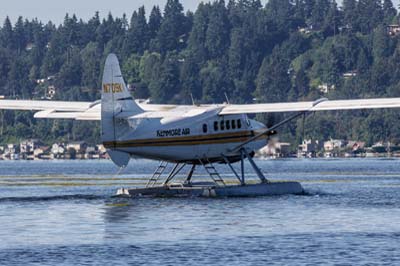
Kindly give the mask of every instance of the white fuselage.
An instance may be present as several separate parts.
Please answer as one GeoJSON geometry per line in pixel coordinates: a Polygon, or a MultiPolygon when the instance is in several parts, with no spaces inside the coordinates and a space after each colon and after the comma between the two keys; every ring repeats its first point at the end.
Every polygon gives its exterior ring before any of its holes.
{"type": "MultiPolygon", "coordinates": [[[[240,157],[240,150],[234,150],[237,146],[251,138],[266,127],[264,125],[254,120],[248,119],[247,115],[218,115],[218,110],[211,109],[197,115],[188,117],[180,116],[164,118],[149,118],[116,120],[115,123],[119,129],[116,135],[116,141],[103,142],[106,148],[128,153],[133,157],[141,157],[150,159],[161,160],[176,162],[182,162],[197,163],[201,160],[222,161],[224,160],[223,156],[233,161],[240,157]]],[[[250,153],[266,145],[268,141],[264,136],[243,146],[250,153]]]]}

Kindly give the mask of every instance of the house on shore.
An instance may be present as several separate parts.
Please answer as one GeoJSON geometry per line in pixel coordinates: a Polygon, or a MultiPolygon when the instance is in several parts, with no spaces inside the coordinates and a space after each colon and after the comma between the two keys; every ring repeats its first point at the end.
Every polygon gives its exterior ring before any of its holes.
{"type": "Polygon", "coordinates": [[[321,150],[322,146],[318,140],[309,139],[307,140],[303,140],[302,144],[299,145],[298,150],[297,157],[307,157],[311,158],[312,157],[316,157],[317,153],[321,150]]]}

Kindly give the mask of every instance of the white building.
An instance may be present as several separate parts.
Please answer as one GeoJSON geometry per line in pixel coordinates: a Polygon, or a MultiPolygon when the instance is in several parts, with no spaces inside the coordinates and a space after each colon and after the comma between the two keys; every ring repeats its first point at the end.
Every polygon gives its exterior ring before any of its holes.
{"type": "Polygon", "coordinates": [[[71,149],[73,149],[78,153],[82,154],[85,153],[87,146],[88,146],[86,142],[82,141],[77,141],[79,142],[71,142],[67,144],[67,151],[71,149]]]}
{"type": "Polygon", "coordinates": [[[52,158],[62,158],[64,155],[66,151],[65,144],[63,143],[54,143],[51,148],[51,152],[52,158]]]}
{"type": "Polygon", "coordinates": [[[265,157],[282,157],[289,156],[290,154],[290,143],[282,142],[276,142],[270,141],[267,145],[260,149],[257,153],[258,156],[265,157]]]}
{"type": "Polygon", "coordinates": [[[49,147],[47,146],[39,146],[41,147],[37,147],[34,151],[34,157],[37,158],[43,158],[45,154],[46,156],[48,149],[49,151],[49,147]]]}
{"type": "Polygon", "coordinates": [[[354,70],[352,71],[351,71],[343,73],[343,77],[346,79],[351,79],[349,78],[355,77],[357,76],[357,72],[358,71],[354,70]]]}
{"type": "Polygon", "coordinates": [[[7,144],[7,145],[4,151],[3,158],[7,158],[12,160],[16,160],[19,159],[19,149],[18,145],[14,144],[7,144]]]}
{"type": "Polygon", "coordinates": [[[400,25],[396,24],[391,24],[393,25],[388,25],[387,27],[387,31],[390,36],[398,36],[396,35],[400,34],[400,25]]]}
{"type": "Polygon", "coordinates": [[[32,154],[34,151],[41,143],[38,139],[28,139],[30,140],[25,140],[20,143],[20,152],[23,154],[32,154]]]}
{"type": "Polygon", "coordinates": [[[344,145],[346,144],[344,140],[336,139],[332,139],[328,141],[325,141],[324,144],[324,149],[325,151],[329,151],[338,150],[346,146],[344,145]]]}
{"type": "Polygon", "coordinates": [[[326,94],[331,91],[336,89],[335,85],[328,85],[327,83],[323,83],[323,84],[318,85],[318,87],[317,87],[319,91],[326,94]]]}
{"type": "Polygon", "coordinates": [[[317,140],[309,139],[307,140],[303,140],[302,144],[299,145],[298,156],[299,157],[315,157],[317,152],[322,148],[319,141],[317,140]]]}

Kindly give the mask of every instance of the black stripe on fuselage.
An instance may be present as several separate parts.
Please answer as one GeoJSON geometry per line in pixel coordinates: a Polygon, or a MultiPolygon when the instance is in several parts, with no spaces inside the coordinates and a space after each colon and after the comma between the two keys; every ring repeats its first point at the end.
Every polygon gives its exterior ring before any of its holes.
{"type": "MultiPolygon", "coordinates": [[[[105,142],[104,145],[110,147],[110,146],[115,147],[122,147],[145,146],[172,146],[175,144],[182,145],[210,144],[207,142],[221,141],[221,143],[230,143],[226,140],[240,141],[244,141],[249,138],[254,136],[254,132],[252,130],[250,133],[242,135],[227,136],[213,137],[204,138],[204,136],[194,136],[191,138],[179,139],[175,139],[171,138],[167,140],[158,139],[144,140],[121,141],[121,142],[114,141],[110,142],[105,142]]],[[[219,144],[218,143],[213,144],[219,144]]]]}

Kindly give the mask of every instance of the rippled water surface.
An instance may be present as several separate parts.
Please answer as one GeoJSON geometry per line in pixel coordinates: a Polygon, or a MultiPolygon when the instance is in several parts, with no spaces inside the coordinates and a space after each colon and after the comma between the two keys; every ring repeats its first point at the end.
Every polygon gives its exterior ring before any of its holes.
{"type": "MultiPolygon", "coordinates": [[[[18,161],[14,162],[0,161],[0,265],[242,265],[400,265],[400,160],[395,159],[297,160],[256,161],[271,180],[296,180],[301,182],[307,193],[300,196],[293,195],[269,197],[209,199],[199,198],[174,199],[170,198],[151,198],[129,199],[112,197],[117,188],[139,186],[145,182],[145,175],[153,172],[158,163],[144,160],[132,161],[128,168],[116,175],[118,170],[110,161],[18,161]]],[[[226,167],[222,165],[219,170],[233,180],[226,167]]],[[[250,180],[255,178],[248,166],[250,180]]],[[[201,172],[195,178],[205,178],[201,172]]]]}

